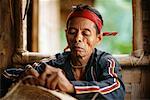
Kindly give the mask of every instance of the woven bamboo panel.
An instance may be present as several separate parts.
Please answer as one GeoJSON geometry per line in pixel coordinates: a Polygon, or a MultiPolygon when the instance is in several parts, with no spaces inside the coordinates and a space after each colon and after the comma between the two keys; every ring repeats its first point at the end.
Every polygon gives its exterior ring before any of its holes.
{"type": "Polygon", "coordinates": [[[22,82],[17,83],[16,85],[12,86],[12,87],[9,91],[1,100],[68,100],[66,99],[71,100],[76,100],[76,99],[65,93],[63,93],[47,89],[39,86],[27,85],[22,84],[22,82]]]}

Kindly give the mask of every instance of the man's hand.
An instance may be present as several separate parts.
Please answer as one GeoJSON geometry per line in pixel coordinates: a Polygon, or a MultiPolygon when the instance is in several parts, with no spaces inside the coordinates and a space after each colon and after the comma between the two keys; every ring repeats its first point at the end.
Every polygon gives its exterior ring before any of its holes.
{"type": "Polygon", "coordinates": [[[34,76],[35,77],[39,77],[39,73],[32,67],[34,66],[28,65],[25,67],[25,76],[30,75],[34,76]]]}
{"type": "Polygon", "coordinates": [[[55,90],[58,89],[65,92],[72,93],[74,92],[74,90],[73,86],[68,80],[61,69],[52,67],[53,66],[47,65],[46,64],[45,70],[39,77],[40,81],[41,79],[41,84],[43,85],[45,84],[47,88],[55,90]]]}
{"type": "Polygon", "coordinates": [[[41,86],[46,87],[50,89],[55,90],[57,89],[61,91],[69,93],[73,93],[74,92],[74,88],[72,84],[70,83],[63,72],[60,68],[55,68],[51,66],[46,64],[45,67],[45,69],[43,73],[41,74],[40,74],[31,66],[30,66],[31,68],[25,72],[27,73],[25,74],[31,75],[35,77],[40,81],[40,85],[43,85],[41,86]]]}

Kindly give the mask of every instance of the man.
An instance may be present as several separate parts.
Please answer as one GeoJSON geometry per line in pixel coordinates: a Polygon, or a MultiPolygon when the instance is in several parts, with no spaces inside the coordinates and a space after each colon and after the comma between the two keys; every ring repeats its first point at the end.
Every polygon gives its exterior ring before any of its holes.
{"type": "Polygon", "coordinates": [[[28,73],[29,73],[35,77],[40,80],[40,85],[53,90],[59,90],[68,93],[77,98],[82,100],[87,99],[106,99],[110,100],[111,99],[120,100],[124,99],[125,92],[125,88],[121,78],[120,66],[116,59],[111,56],[110,54],[100,51],[95,48],[95,46],[101,42],[102,40],[103,35],[101,31],[103,23],[103,20],[101,14],[95,9],[87,5],[76,5],[78,6],[74,6],[73,10],[69,15],[67,20],[66,29],[66,36],[67,42],[68,44],[67,49],[71,49],[68,51],[66,51],[55,55],[55,58],[51,59],[50,60],[41,62],[33,67],[28,73]]]}

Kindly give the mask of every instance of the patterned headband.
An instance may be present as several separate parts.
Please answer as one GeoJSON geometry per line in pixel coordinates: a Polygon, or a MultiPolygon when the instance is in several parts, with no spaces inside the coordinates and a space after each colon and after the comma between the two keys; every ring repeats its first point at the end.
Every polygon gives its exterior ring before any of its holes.
{"type": "Polygon", "coordinates": [[[82,9],[84,10],[75,11],[70,13],[67,19],[67,23],[71,18],[77,17],[81,17],[86,18],[90,20],[95,23],[97,27],[99,32],[101,31],[102,27],[102,22],[98,16],[93,12],[87,9],[82,9]]]}

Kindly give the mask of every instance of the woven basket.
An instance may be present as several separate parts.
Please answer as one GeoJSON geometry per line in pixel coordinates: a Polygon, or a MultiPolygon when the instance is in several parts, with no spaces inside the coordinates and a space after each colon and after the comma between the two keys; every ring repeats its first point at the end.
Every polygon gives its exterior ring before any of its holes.
{"type": "Polygon", "coordinates": [[[0,99],[3,100],[76,100],[76,99],[65,93],[60,92],[52,90],[50,90],[46,88],[39,86],[23,84],[22,80],[21,82],[20,80],[18,83],[14,85],[10,88],[8,93],[2,98],[0,99]]]}

